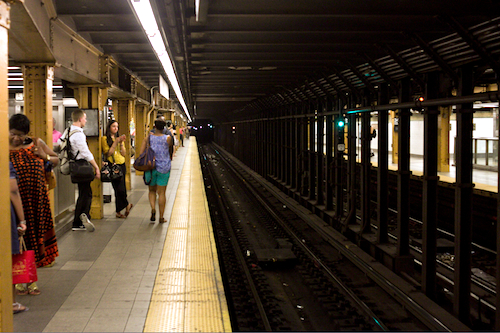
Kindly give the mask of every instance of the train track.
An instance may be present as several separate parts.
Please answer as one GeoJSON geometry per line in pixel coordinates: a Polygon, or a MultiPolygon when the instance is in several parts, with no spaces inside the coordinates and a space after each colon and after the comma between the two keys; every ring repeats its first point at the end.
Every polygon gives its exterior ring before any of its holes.
{"type": "MultiPolygon", "coordinates": [[[[474,305],[472,326],[477,329],[493,329],[493,320],[496,309],[495,303],[496,295],[496,249],[491,248],[495,243],[495,237],[490,236],[497,233],[494,229],[496,225],[496,197],[474,193],[473,218],[474,229],[472,247],[471,301],[474,305]]],[[[454,286],[454,257],[453,253],[455,236],[450,230],[453,225],[453,220],[450,224],[450,216],[453,217],[454,187],[444,183],[439,185],[439,203],[438,222],[440,226],[437,230],[438,239],[437,258],[437,276],[441,289],[442,296],[439,301],[443,307],[451,309],[453,298],[451,292],[454,286]]],[[[416,273],[420,272],[422,252],[421,248],[422,230],[423,222],[419,220],[421,212],[422,189],[420,177],[413,177],[410,182],[410,199],[412,203],[410,211],[411,216],[409,220],[410,244],[411,253],[415,259],[416,273]]],[[[389,207],[388,218],[388,235],[393,242],[397,241],[396,231],[397,227],[397,212],[396,207],[389,207]]],[[[389,183],[389,202],[397,203],[397,195],[396,174],[390,172],[389,183]]],[[[375,218],[377,214],[376,210],[377,204],[372,195],[370,216],[375,218]]],[[[357,200],[356,220],[361,226],[361,217],[357,213],[361,206],[359,194],[357,200]]],[[[376,172],[372,172],[372,186],[376,186],[376,172]]],[[[370,224],[372,231],[376,231],[377,227],[375,224],[370,224]]],[[[417,284],[420,278],[415,276],[417,284]]],[[[347,207],[347,202],[344,202],[344,207],[347,207]]]]}
{"type": "Polygon", "coordinates": [[[409,331],[434,330],[447,330],[443,326],[422,313],[415,314],[406,306],[402,306],[400,300],[392,296],[398,293],[397,288],[389,292],[376,283],[344,254],[335,247],[291,209],[276,198],[242,168],[209,145],[199,145],[208,200],[220,255],[226,289],[231,311],[234,330],[301,331],[330,331],[335,330],[374,331],[400,330],[409,331]]]}

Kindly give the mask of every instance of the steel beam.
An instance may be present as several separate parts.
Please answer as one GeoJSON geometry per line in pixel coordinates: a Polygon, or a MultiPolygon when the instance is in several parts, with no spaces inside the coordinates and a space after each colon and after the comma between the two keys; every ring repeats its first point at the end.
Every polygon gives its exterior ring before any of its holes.
{"type": "MultiPolygon", "coordinates": [[[[339,144],[345,145],[344,138],[344,129],[342,129],[342,133],[336,133],[340,130],[335,127],[334,130],[334,140],[335,158],[334,156],[335,164],[335,173],[334,177],[335,187],[335,216],[338,222],[340,221],[344,213],[344,205],[343,201],[344,195],[343,187],[345,175],[343,171],[343,167],[345,163],[344,158],[344,151],[339,150],[339,144]]],[[[338,115],[334,115],[334,122],[337,123],[338,118],[344,118],[344,116],[341,112],[343,104],[342,99],[338,99],[336,109],[338,115]]]]}
{"type": "MultiPolygon", "coordinates": [[[[377,235],[377,241],[380,245],[388,242],[388,162],[388,111],[378,111],[378,157],[377,180],[377,224],[378,228],[377,235]]],[[[379,104],[387,104],[389,101],[389,91],[388,84],[385,83],[381,85],[378,98],[379,104]]]]}
{"type": "MultiPolygon", "coordinates": [[[[438,121],[439,111],[437,107],[430,107],[425,110],[424,117],[424,171],[422,201],[422,220],[423,224],[422,237],[422,291],[431,299],[436,300],[436,275],[437,229],[437,191],[439,178],[437,174],[438,168],[438,136],[438,121]]],[[[429,74],[427,78],[426,97],[431,98],[437,97],[439,90],[439,73],[434,72],[429,74]]]]}
{"type": "MultiPolygon", "coordinates": [[[[316,175],[317,175],[317,190],[316,205],[324,205],[324,192],[323,194],[324,186],[324,155],[323,151],[324,143],[324,116],[318,116],[316,124],[317,128],[317,133],[316,137],[317,147],[316,151],[317,161],[316,175]]],[[[324,98],[318,100],[318,110],[324,111],[325,107],[325,102],[324,98]]]]}
{"type": "MultiPolygon", "coordinates": [[[[410,193],[409,182],[411,173],[410,168],[410,117],[411,113],[409,108],[401,108],[399,111],[398,138],[398,190],[397,209],[398,213],[397,218],[397,234],[398,238],[397,247],[397,255],[401,257],[409,255],[409,201],[410,193]]],[[[401,81],[400,96],[400,101],[404,102],[410,100],[410,78],[405,78],[401,81]]]]}
{"type": "MultiPolygon", "coordinates": [[[[290,142],[291,148],[290,153],[291,151],[290,160],[290,187],[295,190],[297,189],[297,180],[296,176],[297,172],[298,150],[297,148],[298,140],[297,132],[298,126],[298,118],[291,118],[290,121],[290,142]]],[[[296,104],[292,106],[292,116],[296,115],[300,107],[296,104]]]]}
{"type": "Polygon", "coordinates": [[[384,45],[380,47],[387,52],[405,71],[409,76],[411,78],[419,85],[422,90],[423,92],[425,88],[425,84],[421,77],[397,54],[394,50],[387,45],[384,45]]]}
{"type": "MultiPolygon", "coordinates": [[[[442,71],[452,79],[456,86],[458,86],[459,78],[455,70],[440,56],[436,50],[421,38],[418,34],[410,32],[406,32],[405,35],[412,39],[415,43],[419,45],[426,54],[439,66],[442,71]]],[[[436,91],[438,91],[439,87],[436,87],[436,91]]]]}
{"type": "MultiPolygon", "coordinates": [[[[456,113],[457,121],[457,141],[455,200],[455,251],[454,274],[454,299],[453,310],[455,315],[466,325],[470,324],[470,296],[471,286],[472,212],[473,187],[472,176],[472,152],[473,116],[473,107],[472,103],[465,103],[467,104],[457,105],[456,113]]],[[[473,65],[467,65],[461,68],[461,77],[459,93],[464,95],[472,93],[474,88],[473,79],[473,65]]]]}
{"type": "Polygon", "coordinates": [[[361,220],[362,226],[359,232],[359,236],[366,231],[370,231],[371,216],[370,212],[371,200],[371,193],[370,189],[371,181],[371,162],[370,164],[371,154],[371,127],[370,123],[371,113],[363,113],[361,116],[361,166],[362,170],[360,178],[361,210],[361,220]]]}
{"type": "Polygon", "coordinates": [[[459,36],[490,66],[496,74],[497,78],[500,77],[500,64],[488,51],[485,46],[466,29],[457,21],[453,17],[449,16],[440,16],[440,18],[447,23],[450,27],[454,29],[459,36]]]}
{"type": "Polygon", "coordinates": [[[377,95],[377,93],[375,89],[371,83],[367,80],[366,76],[359,72],[359,71],[356,66],[353,65],[349,62],[346,63],[346,64],[353,73],[362,81],[365,86],[373,95],[377,95]]]}
{"type": "Polygon", "coordinates": [[[369,65],[379,74],[390,87],[390,89],[394,91],[395,92],[397,92],[398,86],[398,85],[387,73],[370,58],[367,54],[363,54],[363,56],[366,60],[369,65]]]}
{"type": "MultiPolygon", "coordinates": [[[[308,157],[309,161],[308,165],[309,169],[308,186],[309,190],[308,195],[309,200],[316,200],[316,153],[317,153],[315,144],[316,138],[316,117],[312,115],[309,119],[309,153],[308,157]]],[[[315,106],[312,110],[314,114],[317,109],[317,106],[315,106]]],[[[310,108],[313,105],[309,104],[310,108]]]]}

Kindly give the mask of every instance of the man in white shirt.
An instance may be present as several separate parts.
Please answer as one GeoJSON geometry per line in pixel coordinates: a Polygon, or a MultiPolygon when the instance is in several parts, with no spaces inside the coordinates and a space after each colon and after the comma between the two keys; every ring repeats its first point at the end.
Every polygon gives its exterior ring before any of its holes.
{"type": "MultiPolygon", "coordinates": [[[[100,179],[100,171],[98,166],[94,159],[93,155],[89,150],[85,135],[82,128],[84,127],[87,121],[86,113],[82,110],[78,109],[78,110],[73,111],[71,116],[73,123],[69,130],[70,133],[75,130],[77,131],[70,136],[71,154],[78,159],[85,159],[95,168],[95,177],[100,179]]],[[[90,219],[90,212],[92,197],[91,181],[87,182],[79,182],[78,185],[79,194],[76,205],[72,231],[76,231],[80,230],[92,232],[96,229],[90,219]]]]}

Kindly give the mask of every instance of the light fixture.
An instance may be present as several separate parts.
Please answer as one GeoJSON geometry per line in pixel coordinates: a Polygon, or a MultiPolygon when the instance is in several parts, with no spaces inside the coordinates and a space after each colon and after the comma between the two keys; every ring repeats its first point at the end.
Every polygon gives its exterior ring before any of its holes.
{"type": "Polygon", "coordinates": [[[174,91],[190,122],[192,121],[187,107],[184,100],[179,84],[172,62],[168,53],[166,47],[159,29],[149,0],[130,0],[130,3],[149,40],[167,75],[169,81],[174,91]]]}

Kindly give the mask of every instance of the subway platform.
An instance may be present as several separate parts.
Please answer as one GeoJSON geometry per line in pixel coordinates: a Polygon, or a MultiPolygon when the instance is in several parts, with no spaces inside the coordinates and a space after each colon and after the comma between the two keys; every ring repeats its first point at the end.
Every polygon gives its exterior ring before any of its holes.
{"type": "Polygon", "coordinates": [[[38,285],[42,293],[38,296],[17,296],[17,301],[29,307],[29,311],[14,315],[14,332],[195,332],[199,331],[230,332],[231,328],[205,193],[195,137],[191,137],[177,152],[172,163],[171,175],[167,189],[166,224],[151,223],[147,188],[142,181],[142,177],[131,173],[132,190],[128,192],[128,199],[134,206],[127,219],[115,218],[114,201],[104,205],[104,219],[94,221],[96,232],[69,231],[58,237],[59,255],[53,267],[38,269],[38,285]]]}

